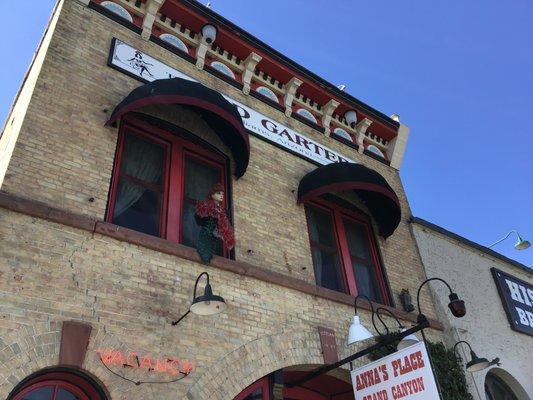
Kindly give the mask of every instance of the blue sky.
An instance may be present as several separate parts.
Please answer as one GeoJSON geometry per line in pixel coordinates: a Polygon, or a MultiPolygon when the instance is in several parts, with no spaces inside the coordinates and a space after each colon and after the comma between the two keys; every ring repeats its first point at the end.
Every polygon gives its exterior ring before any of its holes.
{"type": "MultiPolygon", "coordinates": [[[[383,1],[299,0],[259,2],[247,0],[212,0],[213,9],[294,60],[333,83],[346,85],[349,93],[387,114],[398,113],[411,131],[404,162],[400,173],[414,214],[486,246],[514,229],[533,242],[533,164],[531,160],[533,147],[533,55],[531,40],[533,36],[533,2],[526,0],[507,2],[492,0],[472,0],[467,2],[383,1]]],[[[28,23],[21,24],[18,18],[7,18],[0,26],[0,52],[4,57],[0,65],[0,118],[2,124],[53,7],[53,0],[41,0],[29,2],[5,2],[4,15],[23,15],[28,23]]],[[[493,249],[528,266],[533,266],[533,248],[519,252],[513,249],[514,239],[509,239],[493,249]]]]}

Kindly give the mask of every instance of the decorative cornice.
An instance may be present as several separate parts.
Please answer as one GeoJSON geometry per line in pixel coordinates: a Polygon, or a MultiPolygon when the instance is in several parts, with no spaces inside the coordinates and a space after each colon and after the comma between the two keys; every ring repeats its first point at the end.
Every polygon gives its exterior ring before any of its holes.
{"type": "Polygon", "coordinates": [[[292,113],[292,105],[296,91],[303,82],[296,77],[292,77],[285,86],[286,88],[285,97],[284,95],[285,115],[290,117],[292,113]]]}
{"type": "MultiPolygon", "coordinates": [[[[89,217],[51,207],[41,202],[20,197],[0,191],[0,207],[8,210],[35,217],[98,234],[160,252],[196,262],[200,264],[201,260],[195,249],[164,239],[135,231],[89,217]]],[[[209,266],[241,275],[256,279],[269,283],[349,306],[353,306],[355,298],[350,295],[314,285],[300,279],[269,270],[246,263],[221,257],[215,256],[209,266]]],[[[399,318],[407,321],[416,322],[416,316],[396,308],[375,303],[374,305],[386,308],[392,312],[399,318]]],[[[432,328],[443,331],[443,326],[439,321],[431,319],[430,323],[432,328]]],[[[361,303],[360,307],[370,311],[370,307],[366,303],[361,303]]]]}
{"type": "Polygon", "coordinates": [[[243,86],[243,91],[245,94],[249,94],[252,77],[253,77],[256,65],[261,61],[262,57],[252,51],[244,61],[244,71],[242,76],[243,86]]]}
{"type": "Polygon", "coordinates": [[[330,136],[331,130],[331,129],[330,125],[333,113],[337,108],[340,104],[340,103],[333,99],[331,99],[323,106],[322,125],[325,130],[324,132],[326,136],[330,136]]]}
{"type": "Polygon", "coordinates": [[[146,12],[143,19],[142,29],[141,36],[144,40],[149,40],[151,36],[152,27],[156,18],[158,12],[161,7],[166,0],[147,0],[145,4],[146,12]]]}
{"type": "Polygon", "coordinates": [[[363,120],[358,123],[355,127],[356,135],[356,142],[359,147],[358,151],[362,154],[364,150],[364,139],[368,128],[369,128],[372,123],[372,121],[366,118],[363,119],[363,120]]]}

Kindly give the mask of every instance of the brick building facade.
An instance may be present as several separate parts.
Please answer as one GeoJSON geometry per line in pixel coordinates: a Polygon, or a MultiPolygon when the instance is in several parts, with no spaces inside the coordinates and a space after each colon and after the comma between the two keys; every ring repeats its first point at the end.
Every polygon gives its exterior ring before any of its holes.
{"type": "MultiPolygon", "coordinates": [[[[411,213],[398,172],[407,138],[407,128],[325,82],[194,1],[120,0],[115,2],[63,0],[58,3],[4,127],[0,142],[0,233],[0,397],[14,399],[30,386],[45,391],[43,376],[59,382],[74,376],[72,384],[91,399],[233,399],[249,386],[281,369],[293,375],[325,363],[317,326],[334,330],[339,358],[353,353],[359,346],[346,347],[346,335],[353,316],[354,295],[366,291],[408,325],[417,319],[396,306],[402,288],[415,292],[425,275],[408,220],[411,213]],[[194,248],[184,243],[185,214],[170,218],[174,205],[166,198],[168,190],[151,189],[161,199],[148,205],[167,203],[165,218],[157,221],[157,233],[149,234],[146,220],[138,229],[110,214],[111,196],[120,196],[117,162],[127,145],[128,129],[142,131],[141,140],[156,131],[172,136],[172,151],[186,158],[193,148],[204,148],[197,157],[219,159],[237,247],[203,264],[194,248]],[[150,83],[155,66],[152,60],[238,102],[317,145],[310,150],[332,161],[352,160],[381,176],[397,197],[402,216],[389,234],[382,234],[389,219],[360,191],[332,189],[311,205],[298,203],[298,189],[302,178],[324,164],[249,131],[249,164],[240,178],[236,177],[245,164],[233,143],[217,133],[218,126],[191,104],[146,104],[124,114],[114,126],[105,125],[116,106],[136,88],[150,83]],[[370,233],[363,241],[372,251],[367,265],[345,268],[335,278],[319,265],[328,254],[323,243],[311,244],[308,228],[311,213],[335,216],[334,228],[349,231],[348,222],[370,233]],[[159,360],[190,360],[195,370],[177,383],[136,385],[111,373],[99,357],[106,348],[159,360]],[[189,315],[175,327],[171,323],[189,308],[195,280],[205,270],[216,293],[224,297],[229,307],[222,313],[212,316],[189,315]],[[122,70],[111,60],[118,42],[135,54],[122,70]],[[214,44],[208,43],[199,30],[207,22],[218,28],[214,44]],[[369,267],[368,282],[354,281],[354,272],[369,267]],[[355,109],[358,124],[350,124],[344,114],[355,109]],[[169,44],[164,34],[180,39],[169,44]],[[142,56],[147,70],[135,59],[142,56]]],[[[175,378],[165,371],[111,365],[110,369],[134,380],[165,381],[175,378]]],[[[442,330],[430,295],[424,290],[420,302],[430,320],[429,339],[440,340],[442,330]]],[[[350,260],[350,239],[344,234],[344,245],[334,245],[335,266],[350,260]]],[[[339,385],[350,383],[348,369],[339,369],[327,375],[339,385]]],[[[370,324],[369,304],[360,302],[363,323],[370,324]]],[[[169,173],[188,180],[181,168],[170,166],[169,173]]],[[[262,125],[273,134],[273,124],[262,125]]],[[[142,203],[136,212],[146,212],[142,203]]]]}

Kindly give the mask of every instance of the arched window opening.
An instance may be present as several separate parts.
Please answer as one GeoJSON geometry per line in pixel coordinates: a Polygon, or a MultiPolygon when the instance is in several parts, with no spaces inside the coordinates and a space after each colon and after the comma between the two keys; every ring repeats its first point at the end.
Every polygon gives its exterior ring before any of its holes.
{"type": "Polygon", "coordinates": [[[276,94],[270,89],[264,86],[258,86],[256,89],[257,92],[271,100],[277,103],[279,103],[279,100],[276,94]]]}
{"type": "Polygon", "coordinates": [[[377,155],[380,157],[385,158],[385,157],[384,153],[376,146],[374,145],[368,145],[365,149],[372,153],[377,155]]]}
{"type": "Polygon", "coordinates": [[[8,398],[10,400],[106,400],[107,398],[103,390],[90,378],[78,371],[69,373],[67,369],[62,368],[57,370],[50,370],[46,372],[39,372],[23,381],[12,393],[8,398]]]}
{"type": "Polygon", "coordinates": [[[486,376],[485,381],[485,394],[487,400],[519,400],[516,396],[506,383],[500,378],[493,373],[489,372],[486,376]]]}
{"type": "Polygon", "coordinates": [[[186,53],[190,52],[189,51],[188,48],[182,40],[177,37],[173,35],[168,33],[164,33],[159,36],[160,39],[170,44],[174,47],[186,53]]]}
{"type": "Polygon", "coordinates": [[[315,116],[309,111],[307,109],[301,108],[297,110],[296,113],[310,121],[314,123],[315,124],[317,124],[317,120],[315,116]]]}
{"type": "Polygon", "coordinates": [[[337,127],[337,128],[334,129],[334,134],[338,136],[351,142],[353,141],[353,140],[350,134],[345,130],[337,127]]]}
{"type": "Polygon", "coordinates": [[[125,8],[118,4],[111,1],[105,1],[100,4],[100,5],[105,8],[124,19],[130,22],[133,22],[133,19],[131,15],[125,8]]]}
{"type": "Polygon", "coordinates": [[[233,71],[226,65],[222,63],[217,61],[213,61],[210,65],[215,69],[227,76],[233,79],[235,79],[235,75],[233,71]]]}

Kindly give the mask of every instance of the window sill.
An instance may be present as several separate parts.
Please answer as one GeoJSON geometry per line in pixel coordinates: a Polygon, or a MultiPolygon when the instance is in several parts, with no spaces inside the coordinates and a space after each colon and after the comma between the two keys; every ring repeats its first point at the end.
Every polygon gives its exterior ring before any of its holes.
{"type": "MultiPolygon", "coordinates": [[[[0,190],[0,207],[5,209],[83,230],[100,234],[121,241],[137,245],[167,254],[172,255],[199,263],[202,263],[195,249],[164,239],[148,235],[89,217],[50,207],[43,203],[33,200],[23,198],[4,192],[0,190]]],[[[221,257],[216,255],[210,264],[210,266],[287,288],[346,305],[353,306],[354,302],[354,297],[348,294],[335,291],[312,284],[302,280],[246,263],[221,257]]],[[[406,321],[416,322],[416,315],[408,313],[396,308],[374,303],[374,307],[383,307],[391,311],[399,318],[406,321]]],[[[443,330],[443,326],[439,321],[430,319],[430,326],[435,329],[443,330]]],[[[370,309],[366,302],[361,302],[358,307],[366,310],[370,309]]]]}

